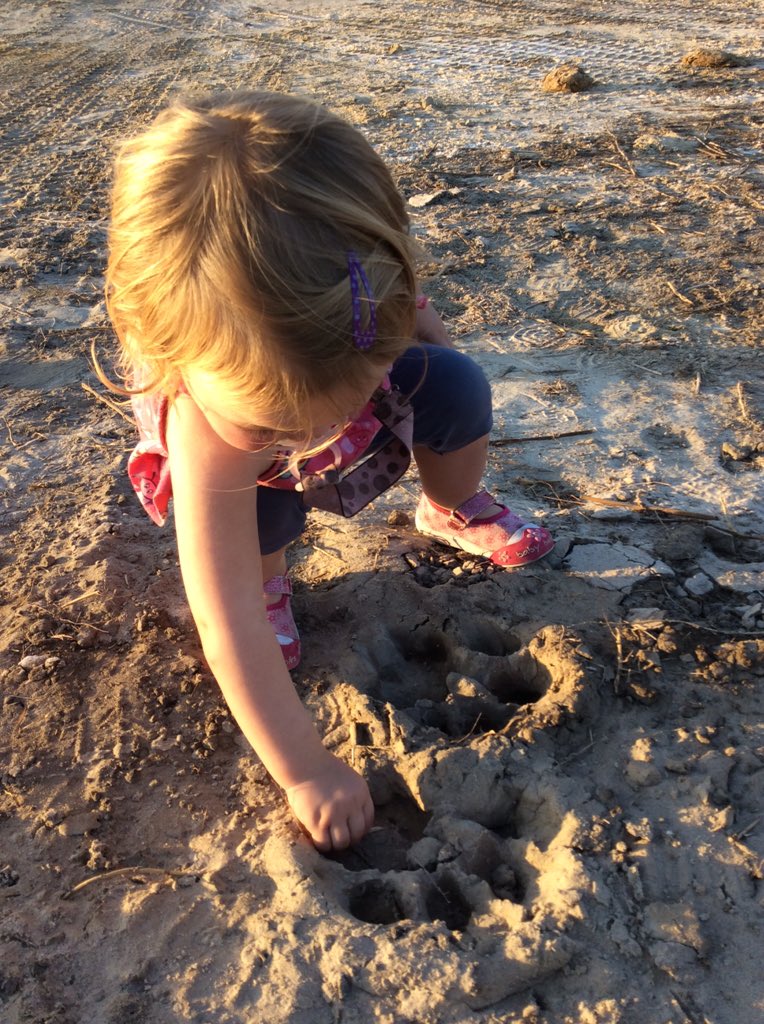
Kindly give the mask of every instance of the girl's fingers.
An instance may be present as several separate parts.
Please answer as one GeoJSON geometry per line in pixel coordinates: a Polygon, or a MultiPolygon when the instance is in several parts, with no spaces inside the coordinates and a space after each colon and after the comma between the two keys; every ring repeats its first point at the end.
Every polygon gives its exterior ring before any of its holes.
{"type": "Polygon", "coordinates": [[[373,826],[375,815],[375,810],[374,805],[370,797],[364,802],[363,810],[365,823],[365,831],[368,831],[373,826]]]}
{"type": "Polygon", "coordinates": [[[332,850],[333,844],[330,832],[326,829],[316,829],[310,833],[310,837],[316,849],[323,853],[327,853],[332,850]]]}
{"type": "Polygon", "coordinates": [[[350,844],[350,835],[347,822],[332,826],[330,831],[331,835],[331,849],[338,850],[346,849],[350,844]]]}
{"type": "Polygon", "coordinates": [[[368,828],[366,821],[366,817],[361,809],[351,815],[349,819],[349,833],[351,843],[357,843],[364,835],[368,828]]]}

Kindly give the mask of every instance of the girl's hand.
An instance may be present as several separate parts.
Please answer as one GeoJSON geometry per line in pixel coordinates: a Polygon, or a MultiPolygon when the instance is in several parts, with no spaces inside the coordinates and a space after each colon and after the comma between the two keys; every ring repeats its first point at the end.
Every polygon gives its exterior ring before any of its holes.
{"type": "Polygon", "coordinates": [[[453,343],[439,315],[430,301],[422,308],[417,308],[416,315],[415,335],[418,340],[427,343],[449,348],[454,348],[453,343]]]}
{"type": "Polygon", "coordinates": [[[374,808],[366,783],[353,769],[331,754],[327,754],[329,762],[320,773],[305,781],[287,788],[286,795],[291,808],[298,820],[307,831],[315,846],[322,852],[339,851],[360,840],[372,825],[374,818],[374,808]]]}

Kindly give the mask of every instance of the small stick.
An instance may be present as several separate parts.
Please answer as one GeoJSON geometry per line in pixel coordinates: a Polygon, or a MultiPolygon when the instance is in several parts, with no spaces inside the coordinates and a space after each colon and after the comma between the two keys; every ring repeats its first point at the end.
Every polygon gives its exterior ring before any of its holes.
{"type": "Polygon", "coordinates": [[[743,381],[738,381],[736,388],[737,396],[743,422],[747,425],[756,429],[761,429],[761,425],[757,421],[750,413],[745,395],[743,381]]]}
{"type": "Polygon", "coordinates": [[[613,682],[613,687],[615,695],[620,695],[620,681],[624,664],[622,642],[620,631],[616,626],[615,630],[611,630],[616,644],[617,663],[615,676],[613,682]]]}
{"type": "Polygon", "coordinates": [[[664,235],[668,232],[661,226],[654,221],[648,219],[647,223],[653,227],[659,232],[664,235]]]}
{"type": "Polygon", "coordinates": [[[463,736],[453,741],[454,743],[458,744],[463,742],[469,738],[475,731],[482,716],[482,713],[479,713],[473,724],[468,732],[463,736]]]}
{"type": "Polygon", "coordinates": [[[728,527],[721,526],[717,522],[718,517],[710,514],[696,513],[668,507],[646,505],[642,503],[631,503],[599,498],[586,494],[578,496],[574,495],[565,496],[557,493],[550,481],[520,477],[515,482],[528,486],[542,485],[547,487],[558,501],[574,505],[593,504],[605,507],[621,508],[628,511],[661,515],[694,521],[708,523],[710,529],[746,540],[764,540],[764,535],[758,534],[745,534],[728,527]]]}
{"type": "Polygon", "coordinates": [[[345,564],[345,559],[331,551],[318,545],[313,542],[312,546],[315,551],[334,559],[344,565],[345,564]]]}
{"type": "Polygon", "coordinates": [[[179,878],[182,873],[159,868],[122,867],[108,871],[83,880],[62,896],[62,899],[69,899],[79,891],[96,882],[103,881],[118,877],[130,877],[144,875],[152,875],[173,878],[179,878]]]}
{"type": "Polygon", "coordinates": [[[68,608],[74,604],[98,594],[98,587],[93,587],[88,591],[75,597],[67,599],[66,601],[61,602],[60,607],[62,609],[68,608]]]}
{"type": "Polygon", "coordinates": [[[592,428],[569,431],[563,431],[546,434],[532,435],[513,437],[506,437],[493,439],[489,442],[491,446],[500,447],[514,443],[530,442],[540,440],[553,440],[561,438],[595,434],[596,431],[592,428]]]}
{"type": "Polygon", "coordinates": [[[616,136],[612,132],[608,132],[609,135],[616,150],[624,161],[628,170],[634,178],[639,178],[640,176],[634,165],[621,146],[616,136]]]}
{"type": "Polygon", "coordinates": [[[81,382],[82,389],[94,397],[99,401],[106,405],[134,427],[134,421],[131,416],[127,415],[120,406],[111,400],[100,394],[85,382],[81,382]]]}
{"type": "Polygon", "coordinates": [[[732,834],[731,838],[739,842],[746,838],[756,827],[761,821],[764,816],[760,815],[752,821],[749,825],[737,832],[732,834]]]}
{"type": "Polygon", "coordinates": [[[558,768],[563,766],[595,746],[595,742],[593,738],[591,729],[589,729],[590,742],[572,753],[558,763],[558,768]]]}
{"type": "Polygon", "coordinates": [[[589,503],[605,507],[622,508],[629,511],[642,512],[649,512],[667,516],[676,516],[701,522],[713,522],[717,517],[710,514],[696,513],[671,507],[656,506],[646,505],[640,502],[623,502],[599,498],[590,495],[582,494],[576,499],[567,499],[583,503],[589,503]]]}
{"type": "Polygon", "coordinates": [[[686,304],[694,308],[695,304],[692,300],[680,292],[676,287],[671,281],[667,279],[666,282],[667,285],[674,295],[686,304]]]}
{"type": "Polygon", "coordinates": [[[6,417],[3,414],[2,419],[7,431],[9,443],[14,447],[18,447],[18,446],[13,437],[11,427],[6,417]]]}

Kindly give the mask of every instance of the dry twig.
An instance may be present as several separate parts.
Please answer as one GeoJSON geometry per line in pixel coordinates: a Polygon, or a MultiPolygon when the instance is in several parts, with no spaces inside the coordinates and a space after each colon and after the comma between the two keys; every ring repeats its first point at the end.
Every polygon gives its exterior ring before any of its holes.
{"type": "Polygon", "coordinates": [[[670,280],[666,280],[667,285],[674,295],[686,304],[694,308],[695,304],[692,299],[680,292],[677,288],[670,280]]]}
{"type": "Polygon", "coordinates": [[[501,447],[509,444],[516,443],[529,442],[541,440],[554,440],[562,438],[594,434],[596,431],[592,428],[586,428],[572,431],[563,431],[546,434],[498,438],[490,440],[490,445],[496,447],[501,447]]]}
{"type": "Polygon", "coordinates": [[[621,146],[616,136],[611,132],[608,133],[612,142],[614,148],[625,164],[625,168],[634,178],[639,178],[640,176],[636,168],[621,146]]]}
{"type": "Polygon", "coordinates": [[[173,879],[182,878],[183,872],[176,872],[165,869],[150,867],[125,867],[115,869],[87,878],[62,895],[62,899],[69,899],[78,892],[98,881],[104,881],[120,877],[134,878],[140,880],[140,876],[147,875],[159,876],[173,879]]]}
{"type": "Polygon", "coordinates": [[[85,382],[81,382],[82,389],[107,406],[132,425],[135,425],[132,417],[125,413],[123,409],[115,402],[101,395],[85,382]]]}

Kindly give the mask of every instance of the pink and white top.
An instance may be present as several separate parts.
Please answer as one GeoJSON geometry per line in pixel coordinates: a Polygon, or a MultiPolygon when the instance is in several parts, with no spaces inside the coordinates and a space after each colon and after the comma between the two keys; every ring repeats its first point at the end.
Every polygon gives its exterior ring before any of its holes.
{"type": "MultiPolygon", "coordinates": [[[[362,411],[318,453],[301,460],[293,451],[274,446],[274,460],[258,481],[264,486],[305,492],[306,503],[347,516],[353,515],[401,476],[409,465],[413,422],[411,408],[391,386],[387,376],[362,411]],[[369,451],[373,440],[384,425],[393,437],[356,469],[342,476],[343,472],[369,451]]],[[[131,402],[139,433],[139,441],[129,457],[127,469],[130,481],[145,511],[157,525],[164,526],[172,492],[166,436],[166,422],[169,403],[167,397],[155,392],[132,395],[131,402]]]]}

